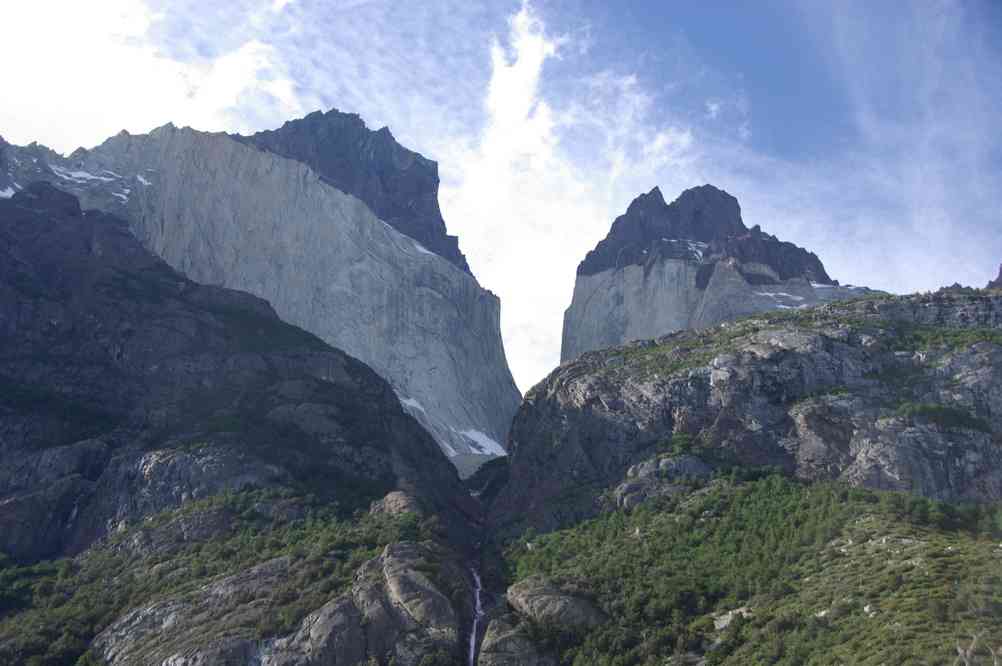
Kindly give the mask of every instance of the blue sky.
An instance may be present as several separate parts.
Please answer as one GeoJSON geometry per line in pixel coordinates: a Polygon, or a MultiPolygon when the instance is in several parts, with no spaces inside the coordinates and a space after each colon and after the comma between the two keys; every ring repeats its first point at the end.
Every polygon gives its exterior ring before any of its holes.
{"type": "Polygon", "coordinates": [[[746,222],[815,250],[837,280],[901,292],[932,289],[954,282],[982,285],[997,271],[1002,245],[1002,3],[952,0],[866,1],[657,2],[425,0],[419,3],[388,0],[104,0],[100,3],[37,0],[7,12],[0,56],[10,64],[33,52],[32,68],[7,67],[0,133],[15,144],[37,140],[61,151],[94,144],[123,128],[139,133],[169,121],[207,130],[253,131],[323,107],[359,112],[374,129],[387,124],[401,142],[440,162],[443,212],[481,283],[502,297],[502,332],[515,378],[524,390],[557,364],[562,311],[569,304],[576,265],[633,197],[659,184],[669,198],[684,188],[710,181],[740,198],[746,222]]]}

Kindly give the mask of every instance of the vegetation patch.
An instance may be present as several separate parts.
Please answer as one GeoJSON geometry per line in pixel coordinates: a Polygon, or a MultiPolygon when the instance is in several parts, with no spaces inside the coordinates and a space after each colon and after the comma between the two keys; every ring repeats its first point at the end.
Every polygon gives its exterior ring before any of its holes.
{"type": "Polygon", "coordinates": [[[31,413],[43,415],[60,424],[65,432],[64,436],[48,443],[49,446],[59,446],[107,432],[114,429],[119,421],[118,416],[77,398],[59,393],[40,386],[28,385],[0,375],[0,410],[5,407],[20,413],[31,413]]]}
{"type": "Polygon", "coordinates": [[[135,530],[162,526],[181,515],[197,515],[222,508],[232,519],[232,527],[224,535],[157,554],[138,556],[115,546],[135,534],[132,530],[77,557],[20,566],[0,556],[0,662],[49,666],[91,663],[85,653],[92,638],[129,609],[194,592],[203,585],[281,556],[289,558],[290,566],[284,583],[262,591],[244,613],[220,614],[214,624],[198,627],[198,634],[207,639],[221,634],[265,638],[291,632],[307,614],[348,589],[357,568],[389,543],[430,537],[414,516],[360,515],[352,519],[341,518],[324,507],[305,504],[304,517],[291,521],[268,517],[255,509],[268,500],[292,499],[261,491],[221,495],[157,517],[135,530]]]}
{"type": "Polygon", "coordinates": [[[937,349],[957,350],[967,348],[978,343],[990,343],[995,345],[1002,346],[1002,330],[989,328],[954,328],[912,325],[901,323],[895,323],[894,327],[897,345],[903,350],[918,351],[937,349]]]}
{"type": "Polygon", "coordinates": [[[967,410],[939,404],[905,402],[898,407],[897,414],[905,418],[918,419],[930,422],[944,429],[966,429],[989,433],[991,432],[991,425],[986,421],[973,415],[967,410]]]}
{"type": "Polygon", "coordinates": [[[512,543],[504,555],[510,582],[543,573],[567,589],[588,590],[612,619],[606,625],[579,635],[553,627],[529,627],[535,639],[559,656],[561,665],[660,665],[687,653],[705,654],[709,664],[806,664],[953,663],[956,642],[971,630],[984,631],[984,639],[1002,643],[1002,552],[997,541],[1002,535],[1002,507],[952,506],[898,493],[873,492],[830,483],[804,485],[776,475],[741,483],[721,480],[694,494],[642,506],[631,513],[614,512],[561,531],[512,543]],[[746,608],[747,618],[735,614],[726,629],[715,627],[726,611],[746,608]]]}

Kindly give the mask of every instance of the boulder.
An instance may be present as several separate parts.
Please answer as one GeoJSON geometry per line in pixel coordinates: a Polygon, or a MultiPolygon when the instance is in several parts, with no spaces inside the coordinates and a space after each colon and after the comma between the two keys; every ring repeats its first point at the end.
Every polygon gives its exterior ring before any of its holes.
{"type": "Polygon", "coordinates": [[[481,645],[477,662],[477,666],[556,666],[556,660],[549,657],[541,656],[515,615],[508,613],[489,620],[481,645]]]}
{"type": "Polygon", "coordinates": [[[536,623],[570,629],[578,629],[592,627],[606,622],[608,618],[594,603],[581,597],[563,592],[560,588],[542,576],[534,576],[523,580],[509,587],[506,594],[507,601],[516,612],[536,623]]]}

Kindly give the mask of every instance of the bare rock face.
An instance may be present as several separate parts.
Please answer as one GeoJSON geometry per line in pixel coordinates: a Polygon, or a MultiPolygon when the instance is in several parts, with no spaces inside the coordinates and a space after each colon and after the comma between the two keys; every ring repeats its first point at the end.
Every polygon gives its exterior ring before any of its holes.
{"type": "Polygon", "coordinates": [[[825,302],[864,295],[869,290],[842,286],[830,279],[817,255],[761,231],[760,227],[745,228],[737,200],[722,190],[706,185],[685,191],[672,204],[666,204],[658,188],[635,199],[625,214],[616,219],[608,236],[579,264],[572,303],[565,313],[561,357],[562,361],[572,360],[585,352],[663,335],[678,330],[705,327],[742,316],[770,310],[799,309],[825,302]]]}
{"type": "Polygon", "coordinates": [[[0,203],[0,550],[18,559],[30,560],[80,552],[99,538],[152,515],[177,508],[191,501],[249,487],[293,489],[350,506],[363,506],[394,489],[408,492],[464,534],[465,515],[476,510],[434,440],[403,410],[391,387],[367,366],[308,333],[282,321],[265,301],[245,293],[194,283],[143,248],[120,218],[94,211],[82,212],[76,198],[38,182],[0,203]]]}
{"type": "Polygon", "coordinates": [[[66,160],[42,146],[0,146],[0,158],[7,167],[0,190],[11,195],[34,180],[48,180],[76,194],[84,206],[124,217],[144,246],[195,281],[246,291],[268,300],[280,316],[365,362],[391,383],[406,410],[426,427],[448,455],[480,460],[505,453],[502,444],[520,398],[508,369],[500,335],[498,298],[477,284],[452,237],[447,236],[437,205],[437,169],[433,163],[399,146],[387,131],[369,132],[355,115],[315,114],[270,133],[240,138],[166,126],[145,135],[118,134],[93,150],[78,150],[66,160]]]}
{"type": "MultiPolygon", "coordinates": [[[[875,298],[765,316],[588,354],[560,367],[528,394],[512,427],[509,481],[492,504],[490,523],[503,536],[528,526],[547,531],[593,515],[603,507],[601,497],[609,491],[630,506],[670,484],[677,470],[661,470],[657,453],[682,438],[693,446],[690,455],[715,465],[774,466],[805,480],[839,480],[870,488],[900,490],[948,501],[999,501],[1002,492],[1002,298],[991,293],[946,292],[920,296],[875,298]]],[[[690,473],[706,474],[705,466],[693,462],[690,473]]]]}

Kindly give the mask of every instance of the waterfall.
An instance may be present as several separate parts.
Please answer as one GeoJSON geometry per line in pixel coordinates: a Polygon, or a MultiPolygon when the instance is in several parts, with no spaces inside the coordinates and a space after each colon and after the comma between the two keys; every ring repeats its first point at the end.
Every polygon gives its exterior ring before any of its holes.
{"type": "Polygon", "coordinates": [[[476,656],[477,637],[479,629],[480,622],[484,615],[481,597],[482,589],[482,583],[478,572],[472,565],[470,568],[474,584],[474,611],[470,635],[468,653],[468,666],[475,666],[476,656]]]}

